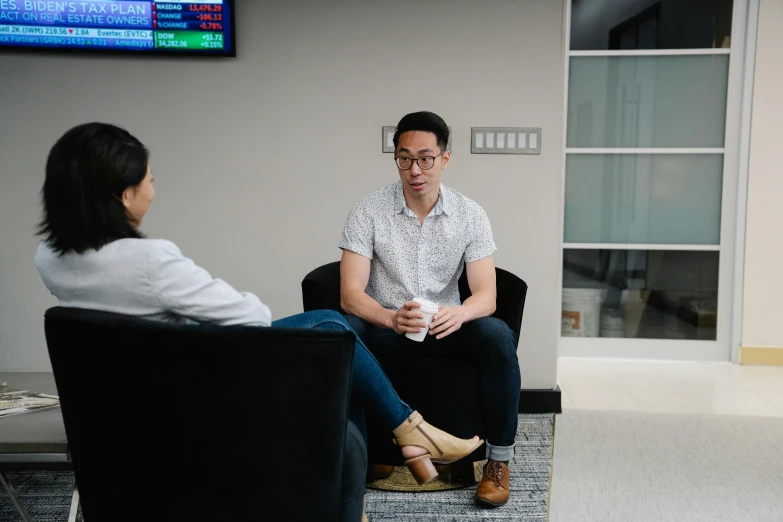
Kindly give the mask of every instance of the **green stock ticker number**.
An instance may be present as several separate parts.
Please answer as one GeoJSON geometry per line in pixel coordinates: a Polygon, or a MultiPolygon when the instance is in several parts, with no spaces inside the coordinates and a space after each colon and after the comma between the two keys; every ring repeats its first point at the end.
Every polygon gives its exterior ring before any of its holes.
{"type": "Polygon", "coordinates": [[[186,49],[224,49],[223,33],[215,32],[176,31],[155,31],[155,42],[156,48],[186,49]]]}

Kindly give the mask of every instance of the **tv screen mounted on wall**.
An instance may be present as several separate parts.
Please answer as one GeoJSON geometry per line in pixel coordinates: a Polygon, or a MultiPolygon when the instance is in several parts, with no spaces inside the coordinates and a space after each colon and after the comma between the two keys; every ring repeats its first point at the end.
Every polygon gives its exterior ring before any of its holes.
{"type": "Polygon", "coordinates": [[[177,55],[236,56],[234,0],[169,1],[165,2],[112,0],[0,0],[0,49],[28,49],[124,53],[144,55],[177,55]]]}

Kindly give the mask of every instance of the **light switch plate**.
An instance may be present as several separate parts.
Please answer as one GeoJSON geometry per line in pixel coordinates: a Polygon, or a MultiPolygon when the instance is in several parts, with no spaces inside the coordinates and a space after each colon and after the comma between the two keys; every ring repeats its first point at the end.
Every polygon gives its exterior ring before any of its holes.
{"type": "Polygon", "coordinates": [[[394,153],[393,136],[396,130],[396,126],[382,126],[382,153],[394,153]]]}
{"type": "Polygon", "coordinates": [[[471,127],[471,154],[514,154],[537,155],[541,154],[541,139],[542,129],[530,127],[471,127]]]}
{"type": "MultiPolygon", "coordinates": [[[[396,131],[396,126],[382,126],[382,153],[393,153],[395,149],[393,143],[393,136],[396,131]]],[[[446,150],[451,152],[452,148],[452,140],[453,132],[451,127],[449,127],[449,138],[446,150]]]]}

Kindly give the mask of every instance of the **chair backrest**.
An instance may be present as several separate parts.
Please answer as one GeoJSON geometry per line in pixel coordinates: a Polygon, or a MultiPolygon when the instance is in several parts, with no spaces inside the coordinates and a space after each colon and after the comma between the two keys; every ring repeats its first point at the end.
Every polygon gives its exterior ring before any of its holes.
{"type": "Polygon", "coordinates": [[[45,332],[85,519],[90,521],[161,520],[171,521],[260,520],[337,520],[354,340],[349,332],[252,327],[180,326],[152,322],[104,312],[54,307],[45,313],[45,332]]]}
{"type": "MultiPolygon", "coordinates": [[[[340,305],[340,261],[326,264],[315,269],[306,276],[302,282],[303,303],[305,311],[321,309],[330,309],[344,313],[340,305]]],[[[527,284],[517,276],[500,268],[496,268],[496,279],[497,293],[496,310],[493,316],[503,320],[512,330],[519,339],[527,289],[527,284]]],[[[466,272],[464,269],[459,281],[460,298],[462,302],[471,295],[467,280],[466,272]]]]}
{"type": "Polygon", "coordinates": [[[305,312],[322,309],[335,310],[344,314],[340,301],[340,262],[336,261],[320,266],[312,271],[303,279],[302,284],[303,307],[305,312]]]}

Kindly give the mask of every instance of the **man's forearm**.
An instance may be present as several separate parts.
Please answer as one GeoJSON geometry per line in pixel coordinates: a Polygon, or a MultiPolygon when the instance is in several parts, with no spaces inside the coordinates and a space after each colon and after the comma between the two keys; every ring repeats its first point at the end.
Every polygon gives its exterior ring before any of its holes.
{"type": "Polygon", "coordinates": [[[485,292],[472,295],[462,303],[462,307],[467,315],[466,323],[482,317],[486,317],[492,315],[496,309],[496,296],[494,292],[485,292]]]}
{"type": "Polygon", "coordinates": [[[346,295],[341,296],[341,305],[344,311],[349,314],[354,315],[376,326],[387,328],[392,328],[392,319],[394,315],[393,311],[385,309],[376,301],[364,292],[347,292],[346,295]]]}

